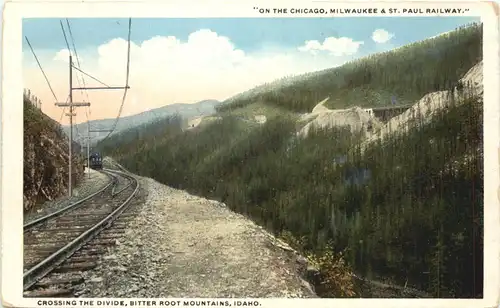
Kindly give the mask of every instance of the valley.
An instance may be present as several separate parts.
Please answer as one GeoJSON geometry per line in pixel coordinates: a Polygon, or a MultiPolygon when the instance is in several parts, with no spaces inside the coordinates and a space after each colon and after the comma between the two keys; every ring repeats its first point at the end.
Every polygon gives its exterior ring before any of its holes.
{"type": "Polygon", "coordinates": [[[353,61],[338,67],[283,79],[251,89],[216,105],[214,112],[185,118],[168,114],[152,123],[126,128],[99,143],[95,147],[134,173],[201,197],[217,200],[233,211],[244,215],[286,242],[308,258],[320,270],[322,282],[316,291],[320,297],[366,297],[355,277],[359,277],[405,288],[413,288],[438,297],[456,297],[477,298],[482,296],[483,272],[483,153],[482,24],[471,24],[433,38],[353,61]],[[380,110],[395,110],[387,115],[380,110]]]}

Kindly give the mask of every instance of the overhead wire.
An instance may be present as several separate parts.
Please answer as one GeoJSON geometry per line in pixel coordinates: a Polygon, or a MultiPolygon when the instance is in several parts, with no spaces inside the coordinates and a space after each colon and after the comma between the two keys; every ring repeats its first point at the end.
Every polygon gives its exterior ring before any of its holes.
{"type": "MultiPolygon", "coordinates": [[[[76,69],[80,72],[85,74],[92,78],[94,78],[93,77],[87,74],[80,69],[81,66],[74,38],[72,32],[70,23],[67,17],[66,20],[66,21],[70,37],[75,55],[77,62],[78,67],[74,67],[72,64],[72,67],[76,69]]],[[[82,96],[84,91],[85,95],[86,93],[87,101],[90,101],[87,90],[83,91],[81,89],[82,96]]],[[[84,89],[86,86],[86,84],[84,76],[82,75],[81,77],[84,89]]],[[[78,78],[78,74],[77,77],[78,82],[79,82],[78,78]]]]}
{"type": "MultiPolygon", "coordinates": [[[[62,32],[64,37],[68,52],[70,53],[71,51],[69,45],[64,28],[61,20],[60,23],[60,24],[62,32]]],[[[63,115],[64,115],[66,110],[66,106],[64,106],[63,109],[60,120],[61,122],[63,115]]],[[[68,96],[65,103],[67,103],[69,99],[69,96],[68,96]]]]}
{"type": "Polygon", "coordinates": [[[70,49],[66,34],[62,21],[60,19],[60,24],[62,32],[64,36],[65,41],[67,48],[68,52],[72,53],[71,52],[71,49],[70,49]]]}
{"type": "MultiPolygon", "coordinates": [[[[92,76],[86,73],[82,70],[78,54],[74,37],[72,32],[71,25],[68,18],[66,18],[66,22],[70,39],[72,44],[77,66],[72,65],[72,67],[81,73],[82,76],[76,75],[78,84],[79,84],[80,88],[82,87],[80,83],[80,79],[77,77],[80,77],[84,88],[86,88],[86,83],[85,78],[83,75],[84,74],[93,79],[101,83],[103,83],[92,76]]],[[[90,107],[86,106],[85,112],[88,132],[90,130],[89,123],[89,111],[90,107]]],[[[86,96],[87,102],[90,102],[90,98],[86,89],[84,90],[80,89],[81,94],[86,96]]],[[[78,125],[75,125],[76,129],[78,130],[78,125]]],[[[82,136],[78,132],[77,133],[81,138],[82,136]]],[[[91,138],[89,136],[82,138],[91,138]]],[[[85,97],[83,100],[85,101],[85,97]]]]}
{"type": "MultiPolygon", "coordinates": [[[[98,82],[107,87],[111,87],[110,86],[101,81],[87,73],[80,69],[80,68],[73,66],[73,68],[77,70],[83,74],[84,74],[89,77],[98,82]]],[[[84,87],[86,86],[85,84],[84,87]]],[[[82,77],[83,79],[83,76],[82,77]]]]}
{"type": "MultiPolygon", "coordinates": [[[[73,36],[70,23],[68,18],[66,18],[66,22],[70,38],[75,56],[77,63],[78,68],[74,66],[73,63],[71,65],[72,69],[74,68],[81,72],[84,72],[79,68],[81,67],[79,58],[76,46],[74,37],[73,36]]],[[[84,88],[86,88],[86,84],[85,79],[83,75],[79,76],[80,75],[76,75],[77,81],[79,85],[80,88],[82,87],[79,77],[82,79],[82,83],[84,88]]],[[[88,95],[88,91],[80,89],[80,93],[81,93],[82,97],[85,95],[87,99],[87,102],[91,102],[88,95]]],[[[78,124],[76,125],[77,133],[81,139],[82,137],[79,133],[78,132],[78,124]]],[[[86,110],[87,119],[88,121],[88,116],[87,112],[88,106],[86,106],[85,112],[86,110]]],[[[83,100],[85,103],[85,98],[83,98],[83,100]]],[[[88,138],[88,135],[87,137],[83,137],[83,138],[88,138]]]]}
{"type": "MultiPolygon", "coordinates": [[[[66,32],[63,25],[62,20],[60,20],[60,24],[61,28],[64,38],[67,48],[69,55],[70,57],[72,53],[72,52],[70,47],[66,33],[66,32]]],[[[75,125],[75,129],[76,135],[80,138],[81,138],[81,134],[80,134],[78,129],[78,125],[75,125]]],[[[72,59],[69,64],[71,69],[73,68],[73,66],[72,59]]],[[[77,75],[77,81],[79,85],[80,83],[80,82],[77,75]]],[[[64,107],[63,109],[63,113],[65,111],[66,107],[64,107]]],[[[71,107],[70,110],[71,111],[72,111],[71,107]]],[[[71,85],[70,85],[71,87],[73,86],[71,85]]],[[[72,91],[72,89],[69,90],[72,91]]],[[[81,85],[80,86],[81,88],[81,85]]]]}
{"type": "MultiPolygon", "coordinates": [[[[65,109],[64,107],[60,117],[59,122],[61,123],[63,117],[65,113],[65,109]]],[[[68,103],[69,98],[69,94],[66,99],[65,103],[68,103]]]]}
{"type": "Polygon", "coordinates": [[[113,133],[115,129],[122,112],[126,97],[129,83],[130,61],[131,36],[131,18],[129,18],[128,29],[128,37],[127,42],[128,40],[127,49],[127,57],[126,76],[125,87],[120,108],[117,116],[111,130],[108,133],[101,141],[102,141],[106,139],[113,133]]]}
{"type": "Polygon", "coordinates": [[[25,38],[31,51],[34,56],[37,63],[48,85],[56,102],[58,102],[58,99],[56,95],[44,70],[39,61],[37,56],[32,47],[27,37],[25,35],[25,38]]]}

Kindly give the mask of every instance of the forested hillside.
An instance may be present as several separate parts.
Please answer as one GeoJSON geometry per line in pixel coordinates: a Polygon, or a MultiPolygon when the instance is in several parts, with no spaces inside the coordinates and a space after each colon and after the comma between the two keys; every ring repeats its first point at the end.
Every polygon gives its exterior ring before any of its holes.
{"type": "Polygon", "coordinates": [[[474,91],[459,81],[468,70],[482,60],[481,43],[481,26],[473,25],[434,39],[418,43],[296,80],[293,84],[251,96],[251,90],[220,110],[220,117],[203,127],[182,131],[179,120],[174,117],[111,137],[99,145],[103,153],[113,157],[132,171],[177,188],[224,202],[233,210],[244,214],[279,235],[316,262],[321,271],[323,284],[317,291],[322,297],[371,296],[357,288],[352,274],[400,285],[407,285],[427,292],[436,297],[481,297],[483,274],[483,211],[482,94],[474,91]],[[297,130],[301,128],[295,117],[275,115],[261,125],[252,125],[237,118],[238,111],[250,104],[276,104],[290,110],[309,111],[321,99],[330,96],[329,106],[345,106],[351,104],[370,106],[382,104],[395,93],[399,103],[413,103],[434,90],[450,90],[445,107],[430,114],[416,113],[408,130],[394,132],[382,139],[361,147],[364,135],[343,127],[312,129],[306,138],[297,138],[297,130]]]}
{"type": "Polygon", "coordinates": [[[403,105],[412,103],[427,93],[450,88],[455,85],[460,77],[482,58],[482,24],[471,24],[435,38],[411,44],[395,50],[377,54],[348,63],[339,67],[291,78],[289,82],[285,79],[265,87],[260,87],[229,99],[219,107],[218,111],[229,110],[257,102],[280,106],[292,110],[300,112],[310,112],[315,105],[326,97],[331,97],[326,106],[333,108],[343,108],[355,105],[366,107],[384,106],[394,103],[403,105]]]}

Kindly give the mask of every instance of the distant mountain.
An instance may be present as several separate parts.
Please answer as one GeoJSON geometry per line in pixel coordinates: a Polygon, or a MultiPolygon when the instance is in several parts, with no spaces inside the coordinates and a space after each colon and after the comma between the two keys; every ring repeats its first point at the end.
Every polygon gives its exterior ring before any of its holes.
{"type": "MultiPolygon", "coordinates": [[[[168,105],[158,108],[146,111],[138,114],[120,118],[113,133],[114,134],[139,125],[150,123],[154,121],[168,116],[177,114],[186,119],[209,115],[215,112],[215,106],[220,104],[220,102],[216,100],[205,100],[192,104],[183,104],[181,103],[168,105]]],[[[75,141],[85,146],[85,138],[87,130],[87,122],[73,126],[73,137],[75,141]]],[[[115,118],[108,119],[94,120],[89,122],[91,130],[103,130],[112,128],[115,121],[115,118]]],[[[107,132],[102,132],[100,133],[91,133],[93,145],[108,134],[107,132]]],[[[69,126],[65,125],[63,128],[64,132],[69,135],[69,126]]]]}

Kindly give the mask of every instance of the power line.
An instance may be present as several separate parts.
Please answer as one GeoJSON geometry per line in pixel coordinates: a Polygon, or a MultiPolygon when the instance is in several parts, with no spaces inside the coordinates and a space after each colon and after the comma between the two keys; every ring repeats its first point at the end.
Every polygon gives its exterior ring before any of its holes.
{"type": "MultiPolygon", "coordinates": [[[[66,107],[64,107],[60,117],[59,122],[61,122],[63,117],[65,113],[66,107]]],[[[65,102],[66,103],[68,102],[69,96],[68,96],[65,102]]]]}
{"type": "Polygon", "coordinates": [[[66,18],[66,22],[68,27],[69,35],[70,33],[70,38],[72,42],[72,44],[75,54],[77,61],[78,67],[80,67],[79,57],[78,56],[74,40],[72,33],[70,24],[68,18],[66,18]]]}
{"type": "Polygon", "coordinates": [[[123,108],[127,93],[129,81],[130,60],[131,35],[131,18],[129,18],[128,29],[128,36],[127,57],[126,78],[126,83],[124,91],[124,94],[122,98],[122,101],[117,117],[111,130],[106,136],[106,137],[101,140],[102,141],[106,139],[112,134],[115,129],[123,109],[123,108]]]}
{"type": "Polygon", "coordinates": [[[90,106],[90,102],[84,103],[77,103],[73,102],[73,97],[72,92],[73,94],[72,70],[73,65],[72,62],[72,56],[70,52],[68,61],[69,67],[69,103],[56,103],[56,106],[63,107],[69,107],[69,113],[66,114],[69,116],[70,124],[69,123],[70,128],[69,139],[69,149],[68,170],[69,168],[68,177],[68,193],[71,198],[72,196],[72,154],[73,148],[72,150],[73,136],[73,108],[77,107],[90,106]]]}
{"type": "MultiPolygon", "coordinates": [[[[74,39],[72,33],[70,24],[68,19],[66,17],[66,21],[72,44],[74,53],[78,64],[80,67],[80,63],[74,39]]],[[[66,45],[71,56],[71,50],[67,39],[66,32],[63,25],[61,19],[60,22],[61,27],[66,43],[66,45]]],[[[80,133],[79,134],[79,129],[78,125],[75,125],[76,133],[80,138],[82,137],[80,133]]],[[[80,80],[77,74],[77,82],[80,88],[82,88],[82,86],[80,82],[80,80]]],[[[83,97],[84,92],[83,90],[79,90],[83,97]]],[[[70,69],[74,68],[73,63],[70,63],[71,68],[70,69]]],[[[82,75],[82,83],[83,81],[85,87],[85,82],[82,75]]],[[[88,97],[88,93],[87,96],[87,101],[89,101],[88,97]]]]}
{"type": "MultiPolygon", "coordinates": [[[[62,21],[60,19],[60,24],[61,28],[65,41],[69,55],[70,67],[70,71],[71,69],[72,64],[71,61],[71,51],[66,34],[62,21]]],[[[77,136],[81,136],[78,130],[78,126],[75,126],[77,136]]],[[[80,86],[81,86],[78,78],[77,77],[77,81],[80,86]]],[[[70,113],[72,113],[72,108],[70,108],[70,113]]],[[[64,106],[63,111],[64,113],[65,108],[64,106]]],[[[73,125],[71,124],[70,124],[71,126],[73,125]]],[[[83,95],[83,92],[82,93],[83,95]]],[[[66,102],[67,104],[67,101],[66,102]]],[[[76,114],[75,115],[76,117],[76,114]]]]}
{"type": "MultiPolygon", "coordinates": [[[[70,121],[69,146],[69,162],[68,166],[69,170],[68,175],[69,178],[68,183],[68,188],[69,196],[72,197],[72,153],[73,131],[73,118],[75,115],[73,111],[75,107],[90,107],[90,102],[79,102],[77,103],[73,102],[73,90],[104,90],[125,89],[124,95],[122,103],[122,108],[126,95],[128,87],[130,55],[130,41],[131,23],[131,19],[129,19],[129,42],[127,62],[127,76],[126,80],[127,86],[123,87],[108,87],[110,86],[102,87],[79,87],[77,88],[73,87],[73,69],[77,68],[80,72],[85,73],[74,65],[73,66],[72,54],[69,45],[64,27],[61,20],[60,23],[69,52],[69,95],[66,103],[56,103],[56,106],[63,107],[69,107],[69,113],[67,113],[70,121]]],[[[71,35],[73,46],[75,50],[75,56],[77,56],[76,51],[76,47],[71,33],[71,35]]],[[[88,135],[90,132],[88,114],[87,115],[87,121],[88,135]]],[[[87,136],[87,141],[89,142],[91,136],[87,136]]],[[[80,66],[78,56],[77,58],[78,66],[80,66]]],[[[67,21],[69,27],[70,27],[68,19],[67,21]]],[[[90,108],[86,108],[90,111],[90,108]]],[[[121,107],[120,112],[121,114],[121,107]]],[[[116,127],[116,120],[115,125],[116,127]]]]}
{"type": "Polygon", "coordinates": [[[67,48],[68,51],[71,55],[71,50],[69,46],[69,45],[65,31],[64,27],[61,20],[60,21],[60,25],[63,33],[67,48]]]}
{"type": "MultiPolygon", "coordinates": [[[[73,102],[73,85],[72,74],[73,66],[72,53],[68,41],[64,27],[61,20],[60,21],[61,29],[68,49],[68,53],[69,62],[68,60],[69,68],[69,95],[67,100],[65,103],[61,103],[57,102],[56,106],[62,107],[69,107],[69,111],[67,114],[69,117],[70,124],[69,125],[69,136],[68,167],[69,170],[68,175],[68,193],[71,198],[72,196],[72,168],[73,146],[72,148],[73,140],[73,117],[77,115],[73,113],[74,107],[90,106],[90,102],[76,103],[73,102]]],[[[78,127],[76,127],[76,133],[80,136],[78,131],[78,127]]],[[[63,108],[63,114],[65,112],[63,108]]],[[[73,46],[75,46],[74,43],[73,41],[73,46]]],[[[79,80],[77,79],[77,80],[79,84],[79,80]]],[[[75,50],[76,53],[76,47],[75,50]]]]}
{"type": "MultiPolygon", "coordinates": [[[[85,72],[81,69],[81,65],[79,59],[74,38],[72,32],[70,23],[68,18],[66,18],[66,21],[71,41],[72,41],[73,48],[76,58],[78,67],[73,66],[73,68],[80,72],[82,74],[81,76],[83,85],[83,89],[87,87],[84,76],[85,75],[109,88],[108,85],[94,77],[85,72]]],[[[89,117],[90,107],[87,107],[85,111],[87,122],[87,135],[86,139],[87,143],[87,164],[89,168],[90,139],[90,126],[89,117]]],[[[88,91],[84,90],[88,101],[90,101],[88,94],[88,91]]],[[[79,84],[79,79],[77,79],[77,80],[79,84]]],[[[76,127],[78,131],[78,126],[76,126],[76,127]]],[[[83,91],[82,94],[83,96],[83,91]]],[[[90,177],[90,172],[89,175],[90,177]]]]}
{"type": "MultiPolygon", "coordinates": [[[[71,51],[68,42],[66,34],[61,20],[60,23],[60,24],[62,32],[64,37],[68,52],[71,54],[71,51]]],[[[63,109],[60,119],[61,122],[63,116],[64,116],[66,109],[66,107],[63,107],[63,109]]],[[[65,103],[67,103],[69,98],[69,96],[68,96],[65,103]]]]}
{"type": "MultiPolygon", "coordinates": [[[[87,75],[87,74],[80,69],[81,65],[80,64],[79,58],[76,47],[74,38],[72,32],[70,23],[67,17],[66,20],[66,21],[73,47],[74,52],[76,57],[78,68],[74,67],[79,71],[87,75]]],[[[82,74],[82,76],[81,77],[83,85],[83,87],[86,87],[86,84],[85,79],[82,74]]],[[[88,101],[90,101],[89,97],[88,96],[88,92],[86,91],[84,91],[86,95],[88,101]]],[[[93,78],[92,76],[88,75],[89,77],[93,78]]],[[[80,81],[77,78],[78,82],[80,81]]],[[[83,90],[82,93],[83,95],[83,90]]]]}
{"type": "Polygon", "coordinates": [[[43,75],[54,97],[57,103],[58,100],[57,97],[54,92],[49,80],[44,71],[33,49],[27,37],[25,35],[25,38],[30,48],[31,52],[32,52],[39,67],[42,72],[43,75]]]}
{"type": "MultiPolygon", "coordinates": [[[[101,81],[87,73],[80,69],[80,68],[73,66],[73,68],[74,68],[83,74],[85,74],[87,76],[100,83],[107,87],[111,87],[110,86],[101,81]]],[[[86,87],[86,85],[83,86],[86,87]]]]}
{"type": "Polygon", "coordinates": [[[117,119],[113,128],[114,131],[114,127],[115,128],[119,118],[123,109],[124,104],[128,88],[129,80],[130,59],[130,51],[131,43],[130,45],[131,37],[131,18],[129,18],[128,37],[127,55],[127,59],[126,78],[126,83],[125,81],[126,86],[122,100],[122,104],[121,104],[117,119]]]}

